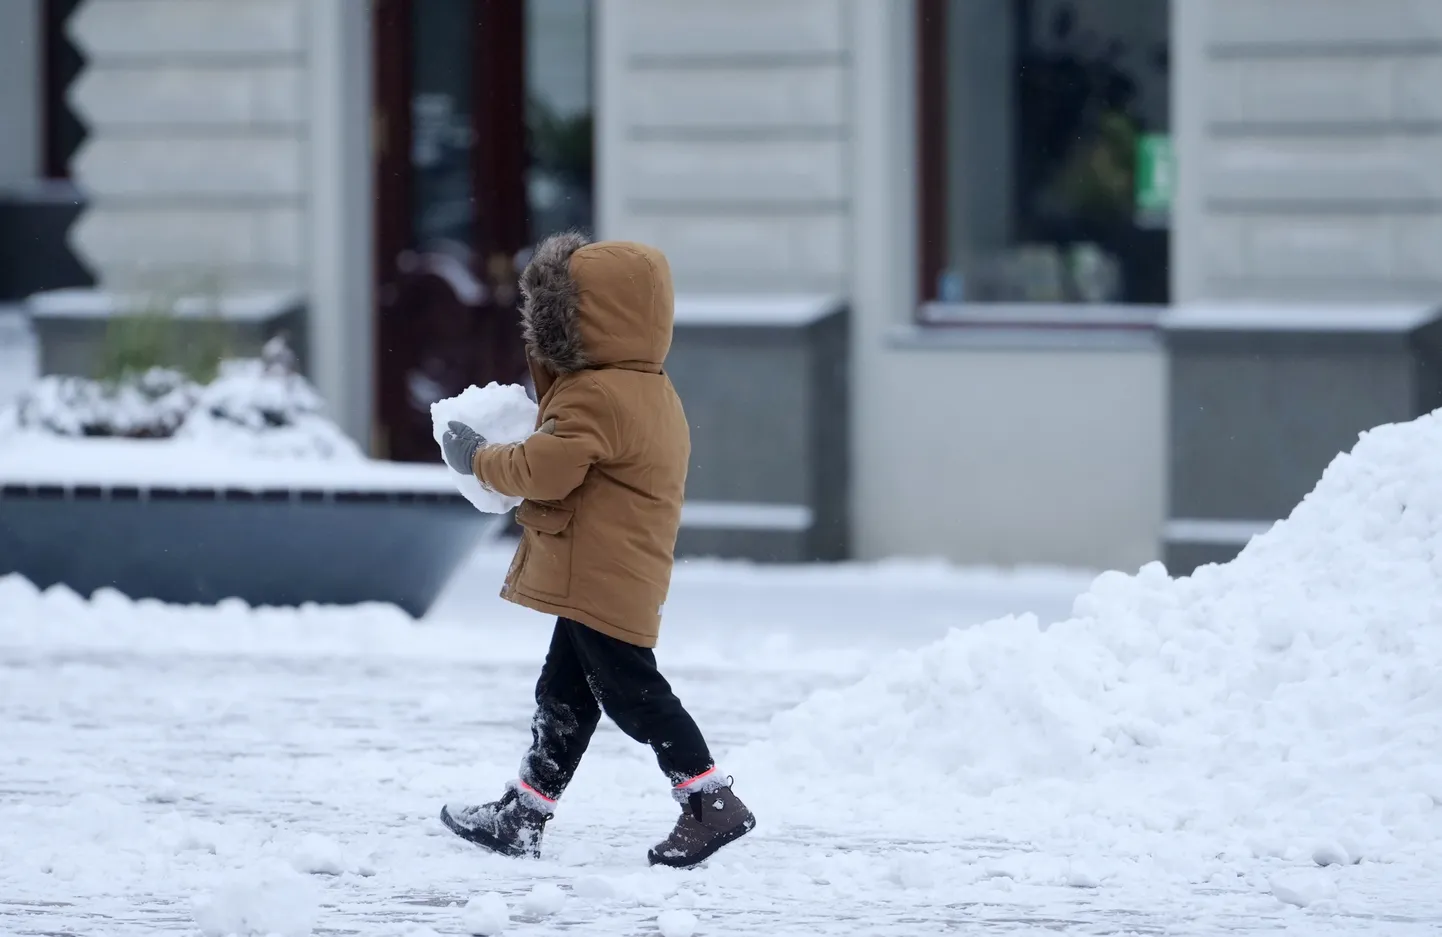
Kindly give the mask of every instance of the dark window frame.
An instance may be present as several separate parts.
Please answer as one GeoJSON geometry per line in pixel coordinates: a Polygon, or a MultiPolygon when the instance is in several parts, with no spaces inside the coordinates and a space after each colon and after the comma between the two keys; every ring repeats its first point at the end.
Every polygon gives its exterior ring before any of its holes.
{"type": "Polygon", "coordinates": [[[70,161],[84,142],[87,128],[69,106],[66,95],[71,85],[84,67],[84,56],[66,35],[66,25],[79,6],[81,0],[44,0],[40,5],[38,48],[40,55],[40,176],[47,180],[64,182],[71,178],[70,161]]]}

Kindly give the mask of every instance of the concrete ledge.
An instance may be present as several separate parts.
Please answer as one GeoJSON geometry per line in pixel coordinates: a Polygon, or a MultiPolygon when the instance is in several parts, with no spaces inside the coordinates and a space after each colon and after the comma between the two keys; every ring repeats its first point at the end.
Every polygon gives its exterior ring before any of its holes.
{"type": "Polygon", "coordinates": [[[1106,326],[1084,327],[1063,325],[1043,326],[1011,326],[995,324],[916,324],[891,330],[884,336],[887,347],[898,350],[931,351],[939,352],[960,350],[979,351],[1124,351],[1157,352],[1162,346],[1154,328],[1133,326],[1106,326]]]}

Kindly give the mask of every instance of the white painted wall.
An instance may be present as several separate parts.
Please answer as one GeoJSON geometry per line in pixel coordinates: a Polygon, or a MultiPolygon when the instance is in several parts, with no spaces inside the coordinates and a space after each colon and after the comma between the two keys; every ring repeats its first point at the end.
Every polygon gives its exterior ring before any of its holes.
{"type": "Polygon", "coordinates": [[[308,251],[305,214],[308,178],[307,153],[306,0],[87,0],[69,22],[70,33],[87,57],[87,65],[71,90],[71,101],[89,127],[89,136],[72,164],[73,175],[88,197],[88,209],[71,231],[72,244],[105,288],[173,289],[214,278],[226,292],[260,289],[303,289],[308,251]]]}
{"type": "Polygon", "coordinates": [[[40,171],[41,142],[40,103],[42,97],[39,0],[5,0],[0,6],[0,188],[26,184],[37,178],[40,171]]]}
{"type": "Polygon", "coordinates": [[[1283,300],[1436,301],[1442,289],[1442,121],[1442,4],[1432,0],[1377,0],[1362,5],[1345,0],[1174,0],[1179,15],[1173,30],[1177,64],[1180,190],[1186,202],[1177,221],[1183,239],[1175,295],[1179,301],[1238,298],[1283,300]]]}
{"type": "Polygon", "coordinates": [[[279,292],[305,296],[310,314],[311,375],[343,429],[362,442],[371,436],[372,379],[370,54],[369,5],[361,0],[86,0],[69,23],[72,36],[88,58],[86,67],[69,92],[90,131],[71,168],[88,201],[86,210],[69,234],[76,252],[96,274],[102,289],[172,293],[216,290],[228,294],[279,292]]]}
{"type": "Polygon", "coordinates": [[[598,0],[598,231],[605,237],[635,238],[661,246],[669,255],[678,291],[761,293],[788,291],[831,293],[844,292],[848,277],[849,126],[846,101],[849,0],[598,0]]]}
{"type": "Polygon", "coordinates": [[[307,274],[309,324],[312,337],[311,377],[343,429],[365,446],[377,438],[374,425],[374,371],[373,202],[371,16],[368,3],[351,0],[307,0],[309,122],[308,129],[307,274]]]}

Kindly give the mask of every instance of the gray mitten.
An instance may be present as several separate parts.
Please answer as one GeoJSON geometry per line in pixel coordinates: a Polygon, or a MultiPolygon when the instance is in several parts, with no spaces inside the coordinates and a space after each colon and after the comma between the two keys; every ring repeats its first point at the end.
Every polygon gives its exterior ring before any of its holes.
{"type": "Polygon", "coordinates": [[[449,467],[459,473],[466,475],[474,475],[474,457],[479,448],[487,443],[485,438],[465,424],[452,420],[442,438],[442,449],[444,458],[449,467]]]}

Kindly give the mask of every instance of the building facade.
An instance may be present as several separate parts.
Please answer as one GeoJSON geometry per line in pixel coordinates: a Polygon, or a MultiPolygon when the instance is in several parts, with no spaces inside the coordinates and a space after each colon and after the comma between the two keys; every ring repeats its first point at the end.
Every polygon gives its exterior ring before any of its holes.
{"type": "MultiPolygon", "coordinates": [[[[457,20],[419,0],[81,0],[65,26],[86,62],[67,92],[88,133],[68,169],[86,204],[69,242],[106,289],[161,276],[220,275],[228,291],[292,291],[308,302],[313,375],[348,429],[392,456],[404,449],[387,409],[455,368],[505,377],[507,361],[466,362],[414,348],[433,370],[397,365],[385,308],[469,309],[469,333],[428,324],[433,349],[473,343],[514,307],[507,283],[529,240],[565,223],[658,244],[671,256],[678,290],[692,296],[834,295],[850,305],[851,542],[858,556],[941,555],[963,562],[1133,568],[1157,556],[1166,496],[1167,360],[1152,326],[1166,305],[1217,300],[1432,300],[1442,281],[1442,3],[1422,0],[824,0],[446,0],[457,20]],[[449,284],[445,298],[426,301],[420,272],[449,284]]],[[[44,20],[42,0],[8,0],[6,44],[44,20]]],[[[4,82],[6,119],[34,126],[37,99],[4,82]]],[[[28,175],[23,133],[11,136],[0,164],[10,182],[28,175]]]]}

